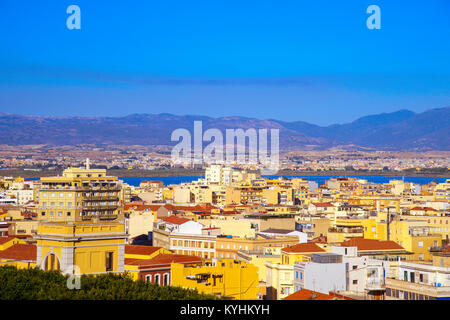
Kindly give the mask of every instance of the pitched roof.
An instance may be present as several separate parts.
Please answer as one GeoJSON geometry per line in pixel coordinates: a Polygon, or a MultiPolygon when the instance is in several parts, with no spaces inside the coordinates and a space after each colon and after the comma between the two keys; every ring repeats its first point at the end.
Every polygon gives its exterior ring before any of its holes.
{"type": "Polygon", "coordinates": [[[140,268],[163,265],[170,266],[171,263],[180,263],[184,264],[197,263],[202,263],[202,258],[200,257],[187,255],[173,254],[158,254],[157,256],[151,259],[147,259],[137,260],[128,259],[125,262],[126,265],[130,265],[137,266],[140,268]]]}
{"type": "Polygon", "coordinates": [[[0,237],[0,245],[4,244],[16,238],[15,236],[4,236],[0,237]]]}
{"type": "Polygon", "coordinates": [[[411,207],[410,211],[414,211],[412,210],[417,211],[438,211],[434,209],[429,207],[421,207],[417,206],[412,208],[411,207]]]}
{"type": "Polygon", "coordinates": [[[317,245],[318,244],[312,243],[300,243],[295,245],[283,248],[282,251],[289,253],[307,253],[324,252],[326,251],[317,245]]]}
{"type": "Polygon", "coordinates": [[[341,246],[350,246],[357,247],[358,251],[372,251],[393,250],[406,250],[401,246],[393,241],[383,241],[374,239],[356,238],[352,239],[341,243],[341,246]]]}
{"type": "Polygon", "coordinates": [[[314,206],[319,207],[334,207],[334,205],[329,202],[325,202],[323,203],[312,203],[314,206]]]}
{"type": "Polygon", "coordinates": [[[314,238],[308,242],[312,243],[327,243],[327,237],[325,236],[319,236],[315,238],[314,238]]]}
{"type": "Polygon", "coordinates": [[[36,261],[37,252],[36,245],[26,244],[15,244],[10,247],[2,251],[0,251],[0,259],[17,260],[27,260],[36,261]]]}
{"type": "Polygon", "coordinates": [[[332,300],[336,299],[336,298],[330,295],[317,292],[306,289],[301,289],[286,297],[282,300],[332,300]]]}
{"type": "Polygon", "coordinates": [[[129,203],[124,205],[124,210],[126,211],[130,209],[133,209],[137,211],[156,211],[161,207],[164,205],[146,205],[139,203],[133,202],[135,203],[129,203]]]}
{"type": "Polygon", "coordinates": [[[162,220],[169,223],[174,224],[180,225],[185,223],[191,221],[190,219],[178,217],[176,215],[172,215],[167,217],[162,218],[162,220]]]}
{"type": "Polygon", "coordinates": [[[134,254],[145,255],[149,255],[161,249],[161,247],[148,246],[138,245],[125,245],[125,254],[134,254]]]}

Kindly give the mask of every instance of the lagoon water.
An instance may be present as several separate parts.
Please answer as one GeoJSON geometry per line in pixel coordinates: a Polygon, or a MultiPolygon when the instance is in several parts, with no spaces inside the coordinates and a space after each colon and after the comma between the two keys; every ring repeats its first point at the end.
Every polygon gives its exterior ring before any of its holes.
{"type": "MultiPolygon", "coordinates": [[[[348,175],[344,177],[354,177],[359,179],[363,179],[369,182],[377,183],[379,184],[383,183],[387,183],[391,180],[400,180],[404,179],[404,181],[424,185],[422,184],[427,184],[433,181],[437,183],[441,183],[445,182],[448,177],[413,177],[405,176],[379,175],[348,175]]],[[[135,186],[139,186],[140,183],[145,180],[157,180],[161,181],[166,185],[175,184],[179,184],[185,182],[191,182],[205,177],[199,176],[174,176],[172,177],[120,177],[120,179],[129,184],[135,186]]],[[[326,180],[328,180],[333,177],[342,177],[344,176],[283,176],[289,178],[304,178],[308,180],[317,182],[320,185],[324,184],[326,180]]]]}

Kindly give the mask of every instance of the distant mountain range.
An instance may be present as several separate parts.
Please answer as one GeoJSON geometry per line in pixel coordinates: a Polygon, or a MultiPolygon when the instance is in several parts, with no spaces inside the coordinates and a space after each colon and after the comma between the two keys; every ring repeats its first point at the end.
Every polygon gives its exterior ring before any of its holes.
{"type": "Polygon", "coordinates": [[[348,149],[370,149],[398,151],[409,151],[450,150],[450,107],[427,110],[421,114],[406,110],[366,116],[346,124],[335,124],[328,126],[320,126],[300,121],[288,122],[270,119],[266,120],[242,117],[227,117],[217,118],[190,115],[180,116],[169,114],[134,114],[123,117],[60,117],[32,116],[12,114],[0,114],[0,144],[16,145],[39,144],[62,145],[89,144],[142,145],[174,145],[170,140],[172,131],[178,128],[184,128],[193,133],[193,120],[202,120],[204,129],[215,128],[222,130],[242,128],[269,129],[277,127],[280,131],[280,145],[281,149],[322,150],[334,147],[340,147],[348,149]]]}

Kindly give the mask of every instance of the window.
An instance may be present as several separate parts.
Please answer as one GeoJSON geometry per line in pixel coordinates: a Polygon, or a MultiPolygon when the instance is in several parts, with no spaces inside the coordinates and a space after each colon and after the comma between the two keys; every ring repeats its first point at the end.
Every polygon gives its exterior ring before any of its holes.
{"type": "Polygon", "coordinates": [[[386,288],[386,296],[391,296],[391,289],[390,288],[386,288]]]}
{"type": "Polygon", "coordinates": [[[55,193],[51,193],[51,197],[55,197],[55,193]]]}
{"type": "Polygon", "coordinates": [[[423,254],[419,254],[418,257],[419,260],[423,260],[424,259],[423,254]]]}
{"type": "Polygon", "coordinates": [[[46,202],[43,202],[42,205],[43,208],[46,208],[46,202]]]}
{"type": "Polygon", "coordinates": [[[155,277],[155,283],[159,285],[160,285],[160,274],[155,274],[155,275],[154,279],[155,277]]]}
{"type": "Polygon", "coordinates": [[[112,271],[113,267],[113,252],[107,252],[106,255],[106,271],[112,271]]]}
{"type": "Polygon", "coordinates": [[[352,268],[353,270],[357,269],[357,265],[353,265],[352,268]]]}
{"type": "Polygon", "coordinates": [[[71,216],[71,212],[67,212],[67,216],[71,216]]]}
{"type": "Polygon", "coordinates": [[[354,280],[351,282],[355,285],[358,284],[358,280],[354,280]]]}
{"type": "Polygon", "coordinates": [[[58,216],[61,217],[62,217],[62,212],[58,212],[58,216]]]}
{"type": "Polygon", "coordinates": [[[61,192],[59,196],[61,197],[64,197],[64,194],[62,193],[61,192]]]}
{"type": "Polygon", "coordinates": [[[423,241],[418,241],[418,247],[423,247],[423,241]]]}
{"type": "Polygon", "coordinates": [[[41,212],[41,215],[44,216],[45,216],[45,212],[41,212]]]}
{"type": "Polygon", "coordinates": [[[152,281],[152,275],[146,275],[145,277],[145,281],[150,282],[152,281]]]}
{"type": "Polygon", "coordinates": [[[169,284],[169,274],[167,273],[166,272],[163,276],[163,286],[168,286],[169,284]]]}

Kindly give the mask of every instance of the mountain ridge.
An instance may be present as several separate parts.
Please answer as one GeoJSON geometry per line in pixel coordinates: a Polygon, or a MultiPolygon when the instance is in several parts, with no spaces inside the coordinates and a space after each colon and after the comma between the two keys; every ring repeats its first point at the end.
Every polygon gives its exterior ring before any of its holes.
{"type": "Polygon", "coordinates": [[[290,122],[272,119],[263,119],[235,116],[228,116],[216,118],[198,115],[176,115],[168,113],[153,114],[149,113],[128,115],[117,117],[90,117],[76,116],[60,117],[27,115],[0,113],[0,144],[14,145],[41,144],[59,145],[88,144],[175,145],[170,140],[171,133],[178,128],[184,128],[193,133],[193,121],[201,119],[204,131],[209,128],[217,128],[224,133],[226,129],[271,128],[280,130],[280,149],[319,150],[342,146],[351,146],[351,148],[365,148],[392,151],[413,151],[450,150],[450,107],[428,109],[420,114],[404,109],[389,113],[374,114],[361,117],[349,123],[320,126],[299,120],[290,122]]]}

